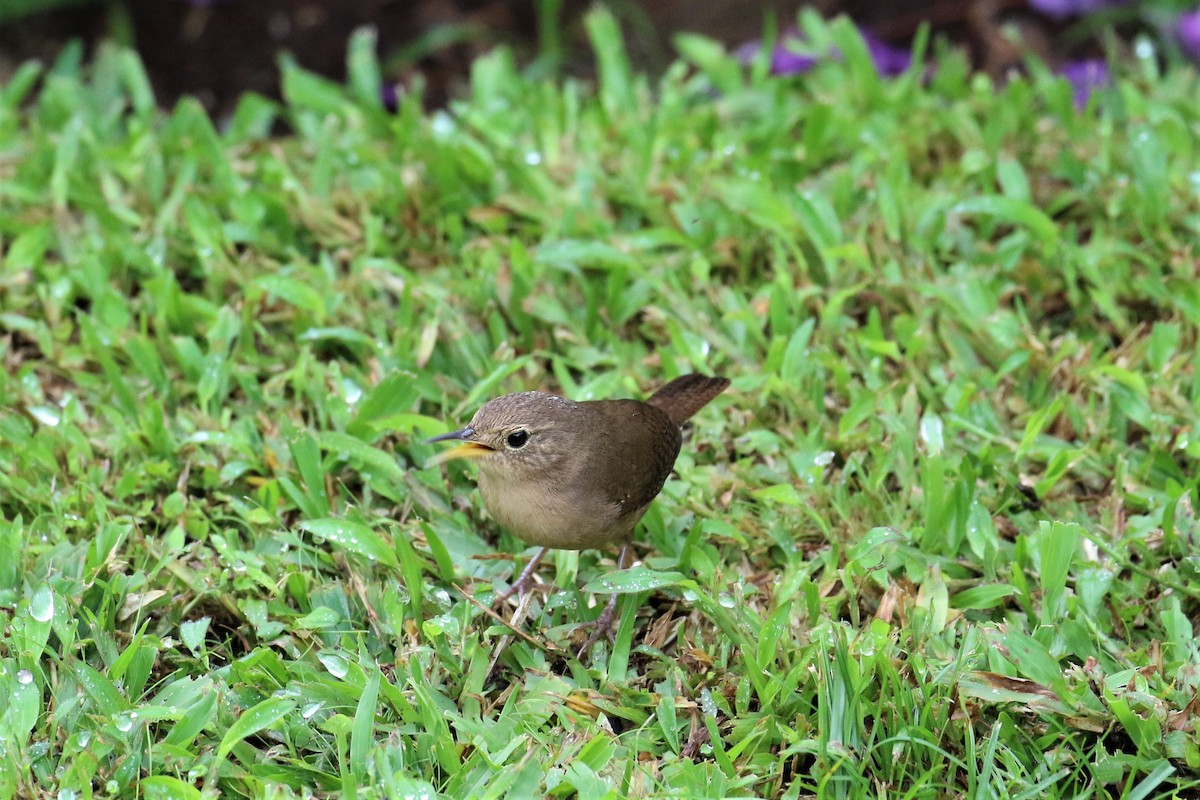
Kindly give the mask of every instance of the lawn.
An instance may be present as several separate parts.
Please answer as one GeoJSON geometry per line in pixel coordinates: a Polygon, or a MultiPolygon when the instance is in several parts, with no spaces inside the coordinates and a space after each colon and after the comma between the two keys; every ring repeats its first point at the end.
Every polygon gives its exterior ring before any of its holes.
{"type": "Polygon", "coordinates": [[[445,111],[425,112],[414,94],[386,113],[370,34],[351,42],[347,85],[335,85],[283,61],[284,103],[247,95],[229,120],[211,121],[194,100],[159,110],[137,57],[116,47],[19,70],[0,97],[0,797],[379,797],[1188,798],[1200,794],[1200,525],[1196,518],[1200,455],[1200,106],[1194,70],[1135,60],[1080,108],[1068,83],[1039,67],[998,87],[944,47],[917,42],[918,64],[897,79],[880,78],[852,26],[806,21],[811,44],[840,53],[804,76],[777,79],[695,36],[678,39],[681,60],[655,80],[632,69],[611,16],[587,18],[598,63],[596,82],[528,77],[502,49],[478,61],[465,94],[445,111]],[[464,426],[483,401],[506,392],[545,388],[575,398],[644,397],[670,378],[695,370],[731,377],[733,386],[694,418],[674,474],[638,529],[635,567],[614,574],[615,552],[557,552],[539,571],[543,589],[499,608],[516,632],[486,611],[533,551],[488,519],[468,462],[432,466],[428,437],[464,426]],[[611,593],[621,594],[616,635],[577,659],[578,624],[597,616],[611,593]]]}

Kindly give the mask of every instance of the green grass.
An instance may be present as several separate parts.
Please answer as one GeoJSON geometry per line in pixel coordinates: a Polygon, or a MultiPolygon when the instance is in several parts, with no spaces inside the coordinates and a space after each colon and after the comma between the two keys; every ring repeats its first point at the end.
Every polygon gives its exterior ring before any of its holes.
{"type": "Polygon", "coordinates": [[[191,100],[157,111],[138,60],[114,48],[20,71],[0,94],[0,796],[136,796],[581,797],[1189,798],[1200,792],[1198,577],[1200,120],[1195,73],[1140,63],[1078,113],[1068,85],[1040,70],[999,88],[940,50],[932,74],[878,79],[850,26],[808,23],[815,43],[835,42],[844,56],[795,81],[740,68],[709,41],[680,38],[681,61],[655,82],[631,70],[610,16],[588,18],[599,59],[598,85],[528,81],[502,50],[476,63],[468,96],[432,115],[410,97],[395,116],[380,111],[371,37],[354,40],[346,88],[284,65],[285,103],[251,96],[219,127],[191,100]],[[691,369],[730,375],[734,387],[698,415],[676,472],[638,531],[639,568],[610,578],[614,553],[557,553],[540,573],[559,590],[530,604],[518,638],[460,595],[460,586],[487,605],[528,549],[487,519],[467,465],[426,468],[426,437],[461,425],[486,398],[537,387],[580,397],[639,396],[691,369]],[[623,594],[617,638],[579,661],[563,652],[615,587],[623,594]]]}

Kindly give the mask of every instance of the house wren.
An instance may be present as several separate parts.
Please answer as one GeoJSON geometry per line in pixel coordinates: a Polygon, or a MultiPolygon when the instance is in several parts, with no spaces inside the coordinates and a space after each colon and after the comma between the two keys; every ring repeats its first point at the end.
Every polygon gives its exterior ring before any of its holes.
{"type": "MultiPolygon", "coordinates": [[[[522,540],[543,547],[499,601],[526,587],[535,566],[549,548],[582,550],[621,543],[618,567],[623,567],[634,528],[668,478],[682,444],[681,425],[729,385],[727,378],[688,374],[669,382],[644,402],[630,399],[576,402],[555,395],[535,391],[510,394],[491,400],[478,410],[468,427],[429,440],[459,440],[465,443],[436,457],[433,463],[459,458],[475,459],[479,467],[479,487],[489,513],[502,526],[522,540]]],[[[615,593],[596,627],[611,625],[616,599],[615,593]]]]}

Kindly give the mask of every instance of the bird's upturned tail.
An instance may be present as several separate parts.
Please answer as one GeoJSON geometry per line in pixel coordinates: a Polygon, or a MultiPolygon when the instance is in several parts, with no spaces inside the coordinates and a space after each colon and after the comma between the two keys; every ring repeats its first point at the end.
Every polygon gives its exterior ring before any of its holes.
{"type": "Polygon", "coordinates": [[[656,391],[646,402],[667,412],[677,425],[681,425],[730,385],[730,381],[723,377],[712,377],[693,373],[676,378],[656,391]]]}

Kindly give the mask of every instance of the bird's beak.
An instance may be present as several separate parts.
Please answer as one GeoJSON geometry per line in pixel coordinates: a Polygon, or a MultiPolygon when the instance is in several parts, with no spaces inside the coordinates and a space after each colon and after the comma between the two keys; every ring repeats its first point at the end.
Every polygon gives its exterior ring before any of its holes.
{"type": "MultiPolygon", "coordinates": [[[[436,455],[427,462],[426,466],[433,466],[450,460],[478,458],[495,452],[490,448],[477,442],[469,441],[467,443],[436,455]]],[[[451,440],[461,441],[468,440],[476,433],[472,428],[468,427],[463,429],[444,434],[428,439],[426,443],[451,440]]]]}

